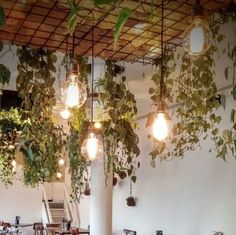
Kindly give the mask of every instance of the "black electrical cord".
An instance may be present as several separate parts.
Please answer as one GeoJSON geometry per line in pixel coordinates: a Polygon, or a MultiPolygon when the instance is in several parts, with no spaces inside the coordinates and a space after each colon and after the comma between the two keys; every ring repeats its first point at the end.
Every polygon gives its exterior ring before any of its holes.
{"type": "Polygon", "coordinates": [[[160,102],[162,102],[163,90],[164,77],[163,70],[164,50],[163,46],[163,42],[164,26],[164,0],[162,0],[161,5],[161,59],[160,76],[160,102]]]}

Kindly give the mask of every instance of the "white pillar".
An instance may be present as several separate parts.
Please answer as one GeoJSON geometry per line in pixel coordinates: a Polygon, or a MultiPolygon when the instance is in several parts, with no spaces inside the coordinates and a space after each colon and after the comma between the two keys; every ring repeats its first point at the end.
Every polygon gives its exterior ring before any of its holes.
{"type": "Polygon", "coordinates": [[[106,186],[105,180],[104,169],[104,165],[103,161],[95,161],[91,163],[91,195],[90,218],[90,235],[112,235],[112,186],[113,188],[112,181],[112,176],[108,177],[106,186]]]}

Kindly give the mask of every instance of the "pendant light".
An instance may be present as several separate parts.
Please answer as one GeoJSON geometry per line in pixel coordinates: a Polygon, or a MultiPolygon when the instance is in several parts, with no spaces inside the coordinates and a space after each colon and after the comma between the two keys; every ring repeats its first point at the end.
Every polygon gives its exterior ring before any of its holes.
{"type": "Polygon", "coordinates": [[[203,12],[204,10],[200,2],[200,0],[196,0],[196,2],[193,8],[193,17],[191,25],[185,30],[184,35],[184,40],[183,45],[185,50],[190,54],[194,56],[197,56],[202,54],[206,52],[209,48],[211,44],[212,34],[211,36],[211,31],[209,27],[209,24],[205,18],[203,12]]]}
{"type": "Polygon", "coordinates": [[[87,159],[91,161],[97,160],[103,157],[103,145],[102,136],[99,129],[97,128],[96,127],[93,121],[93,99],[94,91],[93,93],[94,73],[94,48],[93,44],[94,38],[94,27],[92,30],[92,57],[91,76],[91,119],[89,131],[87,137],[83,142],[81,148],[81,152],[83,156],[87,159]]]}
{"type": "MultiPolygon", "coordinates": [[[[81,82],[79,80],[79,67],[75,60],[75,31],[73,36],[72,51],[73,54],[72,57],[73,58],[72,65],[72,70],[71,70],[67,80],[62,90],[62,101],[67,108],[75,108],[81,107],[85,102],[87,98],[87,91],[85,85],[81,82]]],[[[70,118],[66,115],[67,119],[70,118]]],[[[67,109],[67,114],[69,110],[67,109]]]]}
{"type": "Polygon", "coordinates": [[[159,141],[162,141],[168,136],[169,132],[168,124],[168,120],[170,120],[169,116],[166,112],[165,114],[165,104],[163,100],[163,87],[164,79],[163,66],[164,68],[163,61],[164,53],[163,42],[164,22],[164,0],[162,0],[161,7],[161,56],[160,75],[160,99],[157,110],[155,119],[154,120],[152,128],[152,133],[153,137],[159,141]]]}

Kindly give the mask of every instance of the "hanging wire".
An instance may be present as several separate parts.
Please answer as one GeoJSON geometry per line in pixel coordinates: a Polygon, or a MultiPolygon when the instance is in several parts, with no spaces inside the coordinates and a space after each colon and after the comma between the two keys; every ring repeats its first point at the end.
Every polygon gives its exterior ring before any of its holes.
{"type": "Polygon", "coordinates": [[[160,77],[160,102],[162,102],[163,88],[164,79],[163,68],[163,59],[164,53],[163,42],[164,26],[164,0],[162,0],[161,5],[161,63],[160,74],[161,72],[160,77]]]}
{"type": "Polygon", "coordinates": [[[92,52],[92,56],[91,71],[91,123],[93,123],[93,91],[94,75],[94,25],[92,25],[92,49],[91,47],[92,52]]]}

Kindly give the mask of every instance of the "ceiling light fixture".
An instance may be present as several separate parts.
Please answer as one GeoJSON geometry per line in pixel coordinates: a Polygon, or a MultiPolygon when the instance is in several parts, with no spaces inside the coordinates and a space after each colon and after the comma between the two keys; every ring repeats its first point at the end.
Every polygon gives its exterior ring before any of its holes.
{"type": "Polygon", "coordinates": [[[72,51],[73,55],[72,56],[73,60],[72,65],[73,67],[70,73],[66,82],[63,87],[62,92],[62,101],[66,107],[71,108],[77,108],[82,106],[85,102],[87,98],[87,91],[85,85],[81,82],[79,80],[79,67],[76,61],[75,60],[75,33],[74,31],[72,47],[72,51]]]}
{"type": "Polygon", "coordinates": [[[103,145],[102,136],[99,129],[96,129],[96,127],[93,121],[93,97],[94,91],[93,93],[94,73],[94,28],[92,30],[92,58],[91,77],[91,118],[89,132],[87,137],[83,142],[81,148],[81,152],[84,157],[91,161],[93,161],[102,158],[103,154],[103,145]]]}
{"type": "Polygon", "coordinates": [[[163,100],[163,92],[164,76],[164,72],[163,70],[164,66],[163,61],[164,63],[164,49],[163,45],[164,23],[164,0],[162,0],[161,7],[161,55],[160,74],[160,97],[159,104],[157,109],[156,116],[153,123],[152,129],[152,133],[153,137],[159,141],[163,141],[168,135],[169,134],[169,130],[167,121],[170,120],[169,116],[166,112],[165,114],[165,103],[163,100]]]}
{"type": "Polygon", "coordinates": [[[190,54],[196,56],[200,55],[206,52],[209,48],[211,44],[211,37],[212,39],[211,31],[209,27],[209,23],[207,21],[204,17],[204,13],[203,15],[204,10],[200,2],[200,0],[196,0],[196,2],[193,8],[193,16],[191,25],[185,30],[184,35],[184,40],[183,45],[185,50],[190,54]]]}

